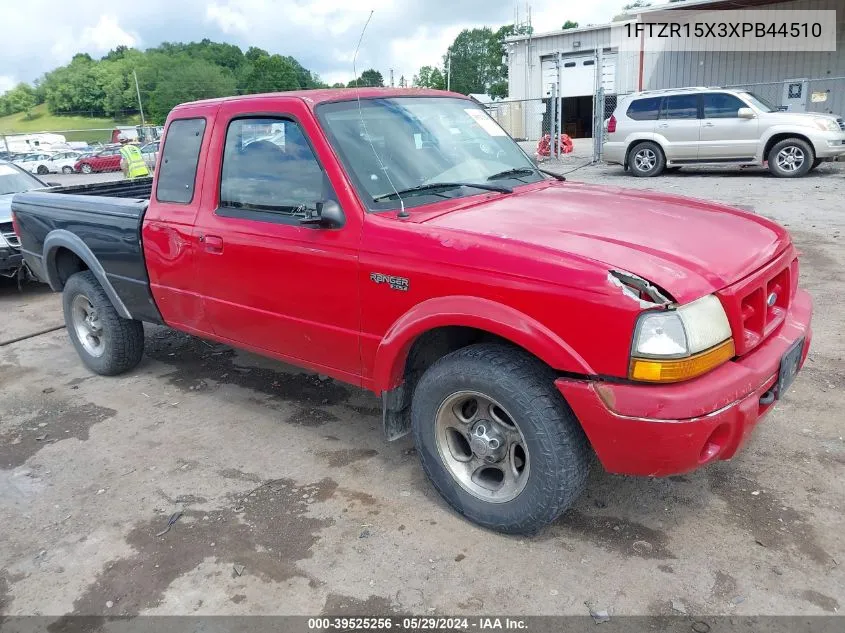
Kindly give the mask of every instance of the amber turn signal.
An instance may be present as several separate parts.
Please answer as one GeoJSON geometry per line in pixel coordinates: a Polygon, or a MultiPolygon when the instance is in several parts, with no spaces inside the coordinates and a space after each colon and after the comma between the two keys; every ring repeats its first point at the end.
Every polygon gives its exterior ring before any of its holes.
{"type": "Polygon", "coordinates": [[[685,358],[667,360],[640,358],[632,358],[630,363],[629,376],[633,380],[664,383],[677,382],[694,378],[701,375],[730,360],[735,354],[733,339],[728,339],[722,343],[696,355],[685,358]]]}

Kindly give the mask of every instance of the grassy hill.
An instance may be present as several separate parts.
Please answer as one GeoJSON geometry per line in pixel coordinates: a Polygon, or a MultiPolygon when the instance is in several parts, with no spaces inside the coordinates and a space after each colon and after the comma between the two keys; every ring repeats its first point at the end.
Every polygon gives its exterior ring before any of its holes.
{"type": "MultiPolygon", "coordinates": [[[[105,142],[111,139],[111,130],[118,125],[135,125],[140,123],[140,118],[135,116],[119,120],[108,118],[77,116],[67,116],[53,115],[49,113],[45,104],[41,104],[32,109],[32,118],[27,119],[24,113],[18,113],[0,118],[0,134],[12,134],[42,132],[55,132],[62,133],[68,141],[105,142]],[[67,130],[82,130],[68,133],[67,130]],[[91,128],[104,128],[99,130],[91,128]]],[[[0,149],[2,149],[2,141],[0,141],[0,149]]]]}

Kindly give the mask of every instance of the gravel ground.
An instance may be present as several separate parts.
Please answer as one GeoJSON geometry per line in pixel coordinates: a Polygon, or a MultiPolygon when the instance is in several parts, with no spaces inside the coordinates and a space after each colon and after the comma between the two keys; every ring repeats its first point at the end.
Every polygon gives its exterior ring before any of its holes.
{"type": "MultiPolygon", "coordinates": [[[[613,166],[589,166],[572,173],[570,179],[717,199],[788,224],[802,253],[802,283],[816,300],[815,338],[808,362],[787,396],[756,430],[747,448],[731,462],[720,462],[691,474],[665,479],[627,478],[593,471],[587,494],[557,522],[535,538],[509,538],[481,530],[452,515],[425,480],[410,441],[383,442],[378,400],[363,391],[290,367],[158,327],[147,328],[146,358],[136,370],[119,378],[100,378],[84,370],[62,329],[0,347],[0,614],[219,614],[316,613],[588,614],[586,603],[617,615],[724,614],[832,614],[845,605],[844,471],[845,343],[842,332],[845,253],[842,243],[844,166],[824,165],[804,180],[775,180],[759,170],[689,169],[656,179],[634,179],[613,166]],[[183,513],[165,534],[169,517],[183,513]]],[[[22,290],[8,283],[0,288],[0,342],[61,323],[59,297],[34,284],[22,290]]],[[[568,172],[584,162],[579,153],[547,167],[568,172]]],[[[83,182],[88,176],[50,176],[53,181],[83,182]]]]}

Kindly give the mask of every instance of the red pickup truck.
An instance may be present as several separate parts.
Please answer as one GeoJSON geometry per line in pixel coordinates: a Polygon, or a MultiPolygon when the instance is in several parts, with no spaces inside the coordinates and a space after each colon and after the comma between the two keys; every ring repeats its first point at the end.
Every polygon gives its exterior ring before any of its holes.
{"type": "Polygon", "coordinates": [[[798,285],[798,255],[786,230],[767,219],[729,207],[681,197],[584,185],[544,174],[479,105],[459,95],[429,90],[360,89],[298,92],[210,100],[180,105],[170,113],[154,180],[18,194],[12,204],[16,229],[31,270],[62,294],[69,335],[85,365],[108,376],[132,369],[142,357],[144,320],[281,359],[372,391],[382,397],[385,434],[391,440],[412,431],[423,469],[453,509],[483,526],[510,533],[531,533],[557,517],[584,489],[592,452],[610,472],[649,476],[678,474],[734,455],[757,423],[789,386],[810,348],[811,299],[798,285]]]}

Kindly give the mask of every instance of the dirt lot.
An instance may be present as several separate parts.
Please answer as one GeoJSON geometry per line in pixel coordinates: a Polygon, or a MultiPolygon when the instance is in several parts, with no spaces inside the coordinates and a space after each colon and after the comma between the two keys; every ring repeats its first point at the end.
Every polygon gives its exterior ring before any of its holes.
{"type": "MultiPolygon", "coordinates": [[[[618,167],[586,167],[570,175],[574,179],[717,199],[787,223],[802,253],[802,282],[816,300],[815,343],[804,371],[737,458],[688,475],[663,479],[624,478],[593,471],[588,493],[554,525],[535,538],[510,538],[482,531],[451,514],[425,480],[409,439],[389,444],[381,439],[379,402],[367,393],[296,369],[158,327],[147,328],[146,360],[133,372],[121,378],[100,378],[83,369],[63,329],[6,345],[2,342],[61,324],[59,298],[38,285],[0,288],[0,614],[196,614],[390,612],[470,614],[587,614],[586,602],[613,614],[671,614],[674,607],[700,614],[829,614],[845,606],[844,474],[845,338],[843,334],[845,169],[827,164],[803,181],[779,181],[755,170],[686,171],[648,181],[629,178],[618,167]],[[165,534],[169,517],[183,513],[165,534]]],[[[580,164],[575,157],[553,167],[568,170],[580,164]]]]}

